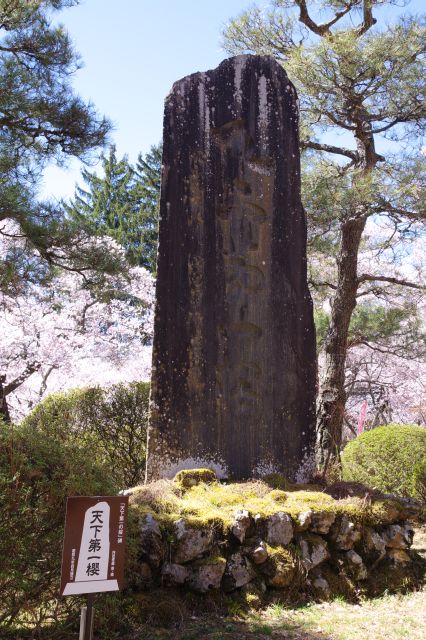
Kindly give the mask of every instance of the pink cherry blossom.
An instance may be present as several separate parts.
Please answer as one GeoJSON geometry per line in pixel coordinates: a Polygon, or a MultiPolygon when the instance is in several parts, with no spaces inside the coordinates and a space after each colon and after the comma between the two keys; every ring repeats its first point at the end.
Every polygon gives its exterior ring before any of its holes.
{"type": "MultiPolygon", "coordinates": [[[[149,271],[135,266],[129,273],[129,278],[119,276],[109,277],[103,290],[108,297],[98,297],[86,287],[81,275],[64,270],[47,286],[29,285],[19,296],[3,294],[0,308],[2,332],[0,347],[0,373],[5,376],[5,385],[23,379],[7,400],[13,419],[18,420],[28,413],[46,394],[72,388],[96,385],[105,386],[115,383],[150,379],[153,319],[154,283],[149,271]]],[[[120,253],[121,249],[110,239],[100,239],[106,249],[120,253]]],[[[0,252],[6,252],[16,239],[10,241],[2,236],[0,252]]]]}

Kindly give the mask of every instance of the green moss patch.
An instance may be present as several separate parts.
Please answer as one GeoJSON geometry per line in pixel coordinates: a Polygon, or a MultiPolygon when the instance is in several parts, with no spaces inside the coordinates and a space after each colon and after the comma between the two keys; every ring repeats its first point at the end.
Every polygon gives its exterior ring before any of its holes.
{"type": "Polygon", "coordinates": [[[173,481],[178,488],[182,490],[186,490],[203,483],[208,484],[215,483],[218,479],[215,472],[208,468],[196,469],[182,470],[177,473],[173,481]]]}
{"type": "Polygon", "coordinates": [[[270,492],[270,496],[275,502],[280,503],[285,503],[287,500],[287,495],[284,491],[279,489],[275,489],[270,492]]]}
{"type": "MultiPolygon", "coordinates": [[[[352,521],[373,526],[399,520],[398,502],[382,500],[371,503],[356,497],[339,500],[334,499],[323,491],[319,491],[317,486],[283,490],[271,488],[269,484],[261,480],[224,484],[216,481],[209,484],[203,481],[193,486],[187,486],[183,492],[177,481],[161,480],[150,484],[134,488],[130,500],[131,507],[140,514],[149,513],[153,514],[162,526],[167,528],[177,520],[183,518],[192,526],[198,527],[213,526],[228,527],[233,523],[235,511],[239,509],[246,509],[253,515],[259,514],[262,519],[281,511],[287,512],[295,522],[300,513],[308,511],[333,513],[337,516],[347,515],[352,521]]],[[[189,476],[180,471],[185,482],[189,476]]],[[[193,469],[190,473],[199,478],[204,474],[196,475],[193,469]]]]}

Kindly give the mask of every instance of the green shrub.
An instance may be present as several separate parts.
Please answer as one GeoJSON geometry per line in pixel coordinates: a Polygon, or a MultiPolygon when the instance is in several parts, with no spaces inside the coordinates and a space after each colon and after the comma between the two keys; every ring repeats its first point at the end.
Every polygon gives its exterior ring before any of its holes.
{"type": "Polygon", "coordinates": [[[64,616],[67,607],[73,608],[72,598],[60,606],[58,596],[66,497],[76,495],[113,495],[117,493],[117,486],[106,469],[93,462],[90,445],[84,447],[68,441],[62,441],[40,432],[35,432],[26,426],[15,427],[0,423],[0,624],[8,626],[18,619],[20,624],[33,626],[47,617],[64,616]]]}
{"type": "Polygon", "coordinates": [[[362,434],[348,444],[345,448],[342,455],[343,480],[360,482],[368,486],[376,488],[387,493],[393,493],[403,496],[416,496],[417,492],[414,479],[414,469],[417,464],[424,461],[426,456],[426,429],[415,425],[407,424],[390,424],[385,426],[381,426],[362,434]]]}
{"type": "Polygon", "coordinates": [[[426,505],[426,453],[425,458],[414,466],[413,475],[413,479],[415,491],[418,498],[426,505]]]}
{"type": "Polygon", "coordinates": [[[122,489],[139,484],[144,477],[146,454],[146,436],[149,406],[149,382],[138,382],[129,384],[117,384],[105,389],[99,387],[79,389],[65,393],[52,394],[39,404],[22,423],[32,430],[71,442],[91,446],[94,458],[98,462],[107,466],[122,489]]]}

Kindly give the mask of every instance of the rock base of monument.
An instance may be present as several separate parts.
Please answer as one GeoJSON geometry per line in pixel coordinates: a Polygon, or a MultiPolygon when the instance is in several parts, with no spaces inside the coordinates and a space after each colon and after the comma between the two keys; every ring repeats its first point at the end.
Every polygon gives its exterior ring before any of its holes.
{"type": "Polygon", "coordinates": [[[411,548],[414,531],[412,523],[418,509],[412,502],[392,497],[354,497],[337,500],[315,487],[276,489],[261,481],[222,485],[217,482],[185,485],[180,478],[178,483],[163,481],[130,490],[131,509],[138,522],[138,567],[134,573],[138,587],[143,589],[172,588],[200,593],[237,593],[256,606],[278,591],[283,599],[328,599],[339,596],[352,600],[362,596],[415,588],[421,584],[426,564],[411,548]]]}

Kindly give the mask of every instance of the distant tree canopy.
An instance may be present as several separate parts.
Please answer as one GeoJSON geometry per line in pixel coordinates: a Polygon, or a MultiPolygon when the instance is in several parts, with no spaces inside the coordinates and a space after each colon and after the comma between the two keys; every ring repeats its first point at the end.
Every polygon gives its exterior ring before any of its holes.
{"type": "Polygon", "coordinates": [[[68,35],[62,26],[53,25],[50,18],[60,9],[78,4],[77,0],[14,0],[0,2],[0,151],[0,234],[3,239],[20,241],[9,245],[2,253],[0,259],[0,277],[2,289],[12,293],[30,281],[47,278],[51,267],[64,266],[82,271],[97,265],[102,269],[114,270],[114,263],[101,251],[89,250],[85,232],[65,217],[62,208],[52,204],[37,202],[36,191],[42,171],[48,162],[65,163],[68,157],[88,158],[92,150],[104,144],[110,128],[109,120],[97,114],[92,104],[86,103],[74,93],[71,84],[73,73],[80,67],[80,59],[73,49],[68,35]]]}
{"type": "MultiPolygon", "coordinates": [[[[12,298],[4,296],[0,310],[3,337],[0,341],[0,372],[4,377],[3,390],[3,405],[0,409],[4,419],[20,420],[49,392],[78,387],[97,385],[106,386],[122,380],[148,379],[150,370],[152,329],[153,279],[143,267],[130,267],[125,275],[105,278],[105,286],[99,291],[87,289],[78,274],[63,270],[45,286],[28,286],[24,294],[12,298]]],[[[124,254],[115,241],[108,237],[107,251],[124,254]]]]}
{"type": "MultiPolygon", "coordinates": [[[[422,258],[415,267],[414,255],[426,233],[425,190],[426,174],[420,148],[426,113],[424,62],[426,47],[424,17],[404,14],[392,18],[394,24],[388,24],[382,12],[384,7],[396,4],[391,0],[275,0],[269,10],[255,5],[230,22],[224,33],[225,48],[231,53],[251,52],[272,55],[282,63],[299,92],[301,124],[301,147],[305,152],[303,160],[303,198],[308,217],[310,264],[310,278],[319,306],[325,302],[328,315],[322,342],[324,361],[318,412],[318,440],[319,462],[324,464],[339,455],[347,396],[346,365],[351,336],[372,335],[380,324],[388,331],[391,323],[397,333],[404,324],[386,311],[385,323],[379,320],[378,304],[397,308],[399,292],[407,286],[414,294],[422,289],[422,258]],[[360,313],[353,319],[353,313],[359,301],[371,304],[375,301],[376,318],[360,313]],[[403,267],[408,255],[413,264],[412,270],[403,267]]],[[[413,315],[418,302],[415,296],[410,302],[413,315]]]]}
{"type": "Polygon", "coordinates": [[[86,168],[81,172],[85,187],[77,187],[74,200],[67,208],[72,218],[89,226],[97,234],[111,236],[124,247],[130,264],[142,266],[155,273],[156,261],[159,209],[159,198],[162,148],[161,144],[151,147],[151,151],[144,156],[139,154],[135,168],[130,163],[125,155],[121,160],[117,159],[115,145],[111,146],[108,155],[102,155],[102,163],[103,175],[98,176],[95,172],[89,172],[86,168]]]}

